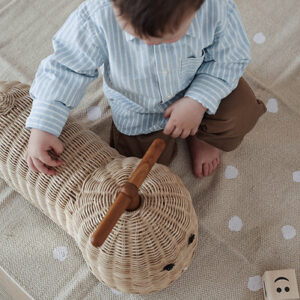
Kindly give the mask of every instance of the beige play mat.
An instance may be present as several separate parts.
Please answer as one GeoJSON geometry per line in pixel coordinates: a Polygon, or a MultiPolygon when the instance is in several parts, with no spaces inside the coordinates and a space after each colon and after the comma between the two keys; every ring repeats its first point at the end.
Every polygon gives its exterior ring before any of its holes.
{"type": "MultiPolygon", "coordinates": [[[[200,180],[194,178],[191,171],[187,148],[183,140],[179,140],[178,155],[170,167],[171,171],[178,175],[191,195],[198,220],[198,244],[191,266],[169,287],[153,295],[128,295],[109,288],[98,280],[89,269],[75,241],[51,220],[1,180],[0,189],[0,264],[10,281],[19,286],[35,299],[120,299],[124,300],[145,299],[179,300],[183,299],[220,300],[261,300],[263,296],[260,278],[265,270],[292,268],[296,269],[297,278],[300,283],[300,158],[299,154],[300,144],[300,66],[299,53],[300,45],[299,24],[300,6],[298,0],[281,1],[277,0],[256,0],[248,1],[236,0],[252,46],[252,61],[246,71],[245,77],[259,98],[264,101],[268,110],[249,134],[245,138],[241,146],[233,152],[221,153],[221,164],[213,176],[200,180]]],[[[81,1],[30,0],[26,1],[0,0],[0,69],[0,81],[20,81],[30,85],[40,60],[51,53],[51,38],[69,14],[81,1]]],[[[100,78],[90,86],[82,103],[71,114],[86,129],[90,129],[108,143],[111,120],[110,110],[101,88],[102,84],[100,78]]]]}

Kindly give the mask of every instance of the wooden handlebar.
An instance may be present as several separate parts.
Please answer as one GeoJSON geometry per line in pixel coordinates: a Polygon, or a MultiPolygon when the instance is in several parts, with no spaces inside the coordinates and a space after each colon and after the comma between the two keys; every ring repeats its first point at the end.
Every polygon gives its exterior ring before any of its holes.
{"type": "Polygon", "coordinates": [[[136,210],[140,205],[140,199],[138,193],[138,189],[142,184],[153,166],[155,164],[162,153],[166,145],[165,141],[161,139],[155,139],[145,154],[137,167],[133,172],[130,177],[128,181],[122,186],[119,194],[102,221],[98,226],[92,236],[91,241],[94,247],[100,247],[104,242],[119,219],[125,210],[130,211],[136,210]]]}

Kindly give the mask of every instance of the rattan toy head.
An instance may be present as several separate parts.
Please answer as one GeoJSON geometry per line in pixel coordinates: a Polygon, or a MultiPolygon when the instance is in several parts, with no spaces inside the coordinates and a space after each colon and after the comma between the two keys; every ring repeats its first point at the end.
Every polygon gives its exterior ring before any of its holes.
{"type": "Polygon", "coordinates": [[[139,190],[141,205],[137,210],[130,212],[126,211],[121,217],[104,243],[100,248],[94,248],[89,239],[97,223],[102,221],[109,208],[116,198],[120,190],[136,167],[139,162],[134,158],[117,158],[106,165],[103,169],[99,169],[89,176],[86,180],[79,195],[77,204],[80,209],[76,210],[74,217],[76,230],[81,238],[77,242],[90,250],[83,254],[93,273],[108,285],[118,290],[129,293],[150,293],[166,287],[180,276],[183,271],[190,265],[198,239],[198,225],[197,220],[190,196],[178,177],[169,171],[167,167],[157,164],[152,169],[143,183],[139,190]]]}
{"type": "Polygon", "coordinates": [[[23,159],[29,136],[29,131],[25,129],[25,122],[31,108],[31,100],[28,94],[28,85],[0,83],[0,170],[0,175],[11,186],[65,230],[75,239],[92,273],[101,281],[107,285],[122,292],[143,294],[161,290],[177,279],[190,264],[198,241],[198,223],[190,195],[179,178],[163,165],[155,164],[138,191],[141,201],[139,208],[132,211],[127,211],[122,215],[101,247],[95,247],[92,242],[92,236],[118,195],[122,186],[126,183],[141,160],[136,158],[124,158],[92,132],[83,128],[70,117],[60,137],[65,147],[61,158],[64,162],[63,166],[58,167],[56,177],[30,171],[23,159]]]}

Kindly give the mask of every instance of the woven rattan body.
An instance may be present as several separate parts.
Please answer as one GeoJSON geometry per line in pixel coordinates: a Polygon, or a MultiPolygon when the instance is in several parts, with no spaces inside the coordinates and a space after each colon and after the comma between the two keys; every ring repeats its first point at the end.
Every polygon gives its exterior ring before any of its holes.
{"type": "Polygon", "coordinates": [[[166,287],[180,276],[183,271],[190,265],[198,240],[198,223],[190,195],[179,178],[163,165],[155,164],[140,189],[141,205],[137,210],[124,213],[102,246],[98,249],[91,244],[91,236],[119,193],[121,187],[128,179],[140,160],[136,158],[126,158],[110,147],[94,133],[84,128],[73,119],[69,118],[60,137],[64,145],[64,151],[61,157],[64,164],[56,169],[58,175],[50,176],[30,171],[23,157],[26,149],[30,133],[25,127],[25,122],[31,109],[32,101],[28,93],[30,87],[17,82],[0,82],[0,176],[13,188],[73,237],[77,243],[89,268],[98,279],[107,285],[122,292],[143,294],[157,291],[166,287]]]}

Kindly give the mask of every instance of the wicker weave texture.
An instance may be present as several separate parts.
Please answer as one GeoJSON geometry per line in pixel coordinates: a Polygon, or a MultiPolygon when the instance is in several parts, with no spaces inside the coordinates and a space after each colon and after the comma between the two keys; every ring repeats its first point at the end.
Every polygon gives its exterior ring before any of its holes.
{"type": "Polygon", "coordinates": [[[140,160],[136,158],[124,158],[116,150],[111,148],[94,133],[85,129],[73,119],[69,118],[60,137],[64,145],[64,151],[61,157],[65,164],[56,168],[57,176],[50,176],[30,171],[23,157],[26,150],[30,132],[24,127],[31,108],[32,101],[28,94],[29,86],[16,82],[0,82],[0,175],[8,184],[49,217],[75,239],[89,268],[98,279],[107,285],[122,292],[144,294],[163,289],[177,279],[190,264],[198,241],[198,223],[190,195],[179,178],[166,167],[159,164],[155,165],[140,188],[141,206],[136,211],[124,213],[101,248],[94,247],[89,239],[117,196],[121,187],[128,179],[140,160]]]}

